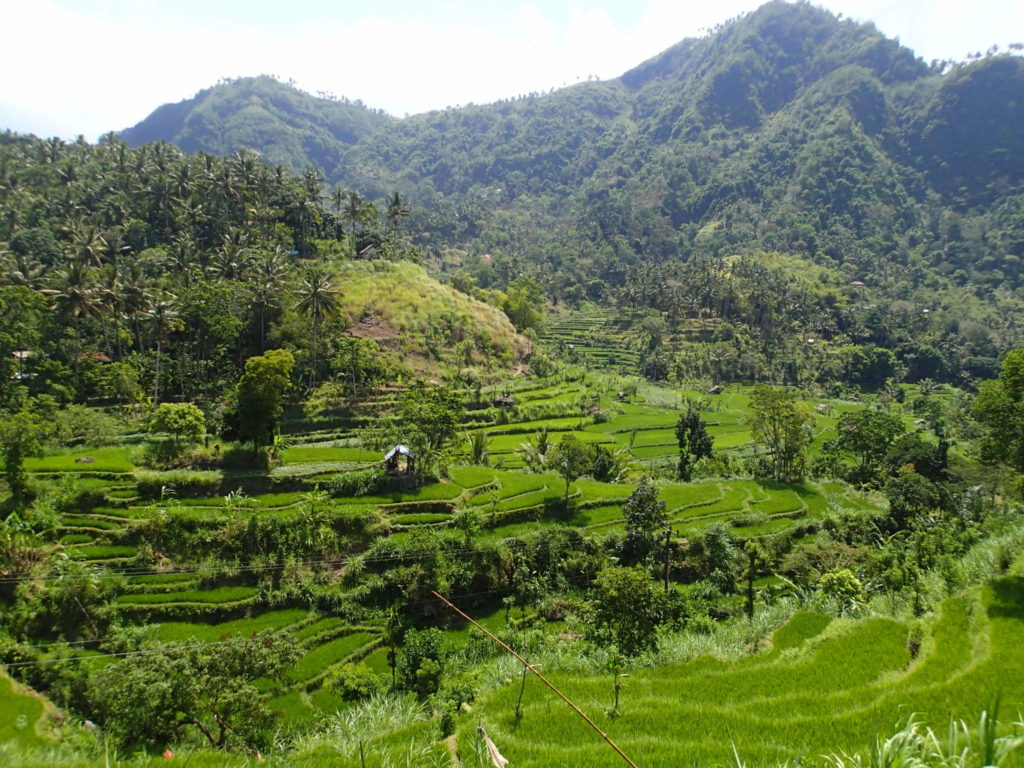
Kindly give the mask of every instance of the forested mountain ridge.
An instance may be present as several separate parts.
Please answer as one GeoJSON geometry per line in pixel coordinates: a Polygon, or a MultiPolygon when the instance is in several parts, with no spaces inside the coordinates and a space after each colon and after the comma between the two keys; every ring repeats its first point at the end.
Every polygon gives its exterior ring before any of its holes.
{"type": "Polygon", "coordinates": [[[267,75],[224,81],[180,102],[161,106],[140,123],[122,132],[122,138],[134,146],[163,139],[190,153],[205,151],[217,154],[230,154],[240,147],[258,150],[267,163],[284,165],[300,172],[308,164],[329,172],[337,165],[343,151],[390,120],[384,112],[367,108],[359,102],[312,96],[267,75]]]}
{"type": "MultiPolygon", "coordinates": [[[[241,146],[261,151],[270,163],[281,162],[299,171],[308,162],[333,180],[376,196],[400,183],[421,193],[466,194],[476,185],[503,184],[506,197],[556,192],[586,183],[613,186],[635,175],[635,161],[648,162],[655,154],[706,156],[698,147],[715,147],[727,134],[742,141],[727,156],[771,135],[774,117],[784,114],[812,132],[825,117],[841,112],[882,148],[889,159],[930,175],[931,183],[945,192],[977,196],[992,182],[1019,184],[1022,170],[1011,149],[1020,133],[1024,73],[1020,59],[996,55],[941,76],[942,64],[930,66],[868,24],[839,19],[823,9],[776,0],[701,39],[687,39],[611,81],[585,83],[550,93],[432,112],[396,121],[356,103],[312,97],[269,77],[242,78],[207,89],[191,99],[162,107],[121,136],[132,145],[163,138],[187,151],[228,153],[241,146]]],[[[668,170],[667,185],[678,194],[681,180],[668,170]]],[[[772,168],[775,180],[787,169],[772,168]]]]}
{"type": "MultiPolygon", "coordinates": [[[[318,164],[327,181],[378,200],[397,188],[413,206],[407,229],[423,254],[465,290],[505,288],[520,274],[535,278],[549,299],[577,307],[584,299],[629,309],[637,330],[645,312],[668,319],[667,334],[637,331],[644,373],[659,379],[676,369],[692,371],[696,358],[724,356],[735,363],[705,366],[713,377],[783,379],[781,360],[803,358],[806,338],[823,339],[837,349],[885,348],[914,373],[957,381],[994,375],[997,358],[1022,341],[1017,293],[1024,279],[1024,58],[991,50],[964,63],[924,62],[871,25],[844,20],[806,3],[773,1],[699,39],[687,39],[613,80],[585,82],[559,91],[384,120],[318,164]],[[700,334],[688,334],[682,319],[701,317],[725,324],[722,332],[702,323],[700,334]],[[810,287],[792,277],[810,273],[825,281],[810,287]],[[920,368],[922,349],[933,362],[920,368]]],[[[210,151],[227,152],[230,132],[207,122],[210,151]]],[[[225,85],[223,103],[243,102],[227,95],[245,90],[241,81],[225,85]]],[[[800,380],[825,378],[799,364],[800,380]]],[[[248,144],[270,158],[274,145],[248,144]]],[[[261,87],[291,90],[267,80],[261,87]]]]}

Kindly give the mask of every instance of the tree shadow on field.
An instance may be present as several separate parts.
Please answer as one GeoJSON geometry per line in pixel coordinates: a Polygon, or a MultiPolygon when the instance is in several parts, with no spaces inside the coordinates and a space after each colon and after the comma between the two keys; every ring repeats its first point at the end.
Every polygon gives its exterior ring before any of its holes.
{"type": "Polygon", "coordinates": [[[568,502],[563,498],[549,498],[544,500],[543,505],[543,518],[560,522],[567,522],[573,517],[576,512],[572,498],[568,502]]]}
{"type": "Polygon", "coordinates": [[[1024,620],[1024,577],[1014,576],[1007,576],[993,581],[990,587],[993,597],[988,607],[988,613],[994,617],[1009,618],[1019,620],[1024,620]]]}
{"type": "Polygon", "coordinates": [[[796,483],[788,484],[773,480],[763,479],[759,479],[756,481],[763,490],[772,491],[792,491],[802,499],[812,497],[816,498],[820,496],[819,492],[809,486],[803,481],[796,483]]]}

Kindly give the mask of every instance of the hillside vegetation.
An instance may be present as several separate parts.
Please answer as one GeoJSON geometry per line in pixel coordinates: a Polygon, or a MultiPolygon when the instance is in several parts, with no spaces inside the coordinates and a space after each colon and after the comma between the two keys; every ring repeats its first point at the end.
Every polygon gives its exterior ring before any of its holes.
{"type": "Polygon", "coordinates": [[[364,107],[361,103],[311,96],[270,77],[263,76],[231,80],[201,91],[189,100],[163,106],[137,125],[122,132],[122,138],[135,146],[164,139],[190,153],[199,151],[227,155],[242,147],[257,150],[268,164],[285,166],[300,173],[306,166],[314,166],[330,174],[345,150],[390,120],[384,113],[364,107]]]}
{"type": "Polygon", "coordinates": [[[637,329],[656,313],[676,332],[681,320],[705,318],[704,333],[659,346],[664,333],[636,344],[641,372],[665,379],[718,344],[711,357],[733,359],[713,375],[729,380],[822,381],[819,362],[805,361],[807,338],[848,346],[889,348],[912,377],[961,382],[994,376],[999,356],[1022,343],[1018,328],[1005,320],[1022,310],[1016,297],[1023,261],[1024,58],[993,49],[964,63],[925,62],[869,25],[841,19],[808,4],[774,1],[699,38],[686,40],[615,79],[387,121],[339,150],[338,165],[316,165],[331,183],[377,199],[395,188],[420,207],[409,218],[409,233],[424,255],[460,288],[503,289],[524,273],[536,280],[550,300],[575,308],[589,300],[635,311],[624,323],[637,329]],[[792,277],[816,268],[829,279],[811,290],[792,285],[792,277]],[[780,349],[796,364],[782,365],[780,349]]]}

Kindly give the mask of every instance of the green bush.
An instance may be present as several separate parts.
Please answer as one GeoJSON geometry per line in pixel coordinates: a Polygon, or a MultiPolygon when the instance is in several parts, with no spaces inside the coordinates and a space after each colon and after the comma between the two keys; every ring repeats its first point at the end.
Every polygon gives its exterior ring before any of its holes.
{"type": "Polygon", "coordinates": [[[363,663],[346,663],[332,670],[328,675],[324,684],[325,689],[337,695],[345,701],[353,701],[368,698],[372,695],[385,692],[389,684],[385,677],[376,673],[363,663]]]}
{"type": "Polygon", "coordinates": [[[121,426],[118,420],[103,411],[82,405],[71,405],[65,409],[57,412],[55,428],[57,441],[66,446],[76,446],[87,442],[96,446],[112,445],[118,443],[120,439],[121,426]]]}

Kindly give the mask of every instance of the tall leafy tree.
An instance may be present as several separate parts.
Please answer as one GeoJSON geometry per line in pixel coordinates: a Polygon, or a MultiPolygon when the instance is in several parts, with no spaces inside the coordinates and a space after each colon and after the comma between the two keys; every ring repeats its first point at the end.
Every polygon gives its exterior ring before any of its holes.
{"type": "Polygon", "coordinates": [[[867,484],[875,481],[892,445],[904,432],[902,421],[894,415],[866,409],[842,413],[838,421],[836,445],[840,449],[853,455],[858,463],[854,473],[854,479],[867,484]]]}
{"type": "Polygon", "coordinates": [[[803,477],[806,451],[813,437],[811,426],[813,420],[809,407],[797,400],[796,395],[790,390],[759,385],[755,389],[750,401],[751,415],[751,427],[755,440],[764,446],[770,458],[772,478],[779,482],[794,483],[803,477]]]}
{"type": "Polygon", "coordinates": [[[4,460],[4,477],[11,495],[20,500],[28,488],[28,481],[24,469],[24,462],[26,458],[39,452],[49,431],[44,422],[28,408],[17,413],[0,417],[0,453],[4,460]]]}
{"type": "Polygon", "coordinates": [[[594,583],[596,598],[590,605],[590,618],[585,624],[587,637],[606,645],[614,645],[623,655],[632,656],[658,649],[658,629],[671,618],[671,607],[665,594],[642,568],[612,567],[599,572],[594,583]]]}
{"type": "Polygon", "coordinates": [[[279,430],[279,423],[283,410],[285,393],[291,385],[291,376],[294,365],[294,358],[288,350],[275,349],[267,351],[264,355],[249,358],[246,362],[244,372],[236,387],[236,399],[238,430],[241,439],[252,443],[254,451],[273,445],[279,430]]]}
{"type": "Polygon", "coordinates": [[[649,477],[644,475],[634,490],[623,504],[622,509],[626,532],[624,547],[627,560],[631,563],[641,563],[648,559],[656,544],[657,539],[669,522],[666,510],[666,503],[658,498],[659,491],[649,477]]]}
{"type": "Polygon", "coordinates": [[[300,655],[291,638],[263,634],[250,637],[228,637],[212,643],[192,643],[162,646],[147,643],[128,645],[129,652],[124,661],[97,669],[88,692],[108,732],[121,744],[127,746],[145,742],[174,743],[191,730],[211,747],[221,749],[265,749],[272,740],[274,715],[253,683],[260,678],[275,679],[300,655]]]}
{"type": "Polygon", "coordinates": [[[712,454],[713,441],[707,430],[707,426],[699,411],[693,403],[688,403],[686,411],[680,414],[675,427],[675,432],[679,448],[679,455],[677,469],[677,478],[685,482],[691,481],[693,465],[702,458],[709,458],[712,454]]]}
{"type": "Polygon", "coordinates": [[[593,453],[589,445],[570,433],[563,435],[555,446],[547,462],[565,481],[564,503],[568,504],[570,486],[572,481],[576,480],[589,472],[593,461],[593,453]]]}
{"type": "Polygon", "coordinates": [[[447,387],[429,385],[420,381],[407,391],[400,401],[397,439],[411,445],[416,453],[417,467],[424,469],[441,450],[455,440],[464,411],[462,403],[455,391],[447,387]]]}
{"type": "Polygon", "coordinates": [[[1004,359],[997,379],[982,382],[971,409],[972,415],[987,428],[987,434],[981,442],[981,458],[988,463],[1003,463],[1020,472],[1024,472],[1024,348],[1011,350],[1004,359]]]}

